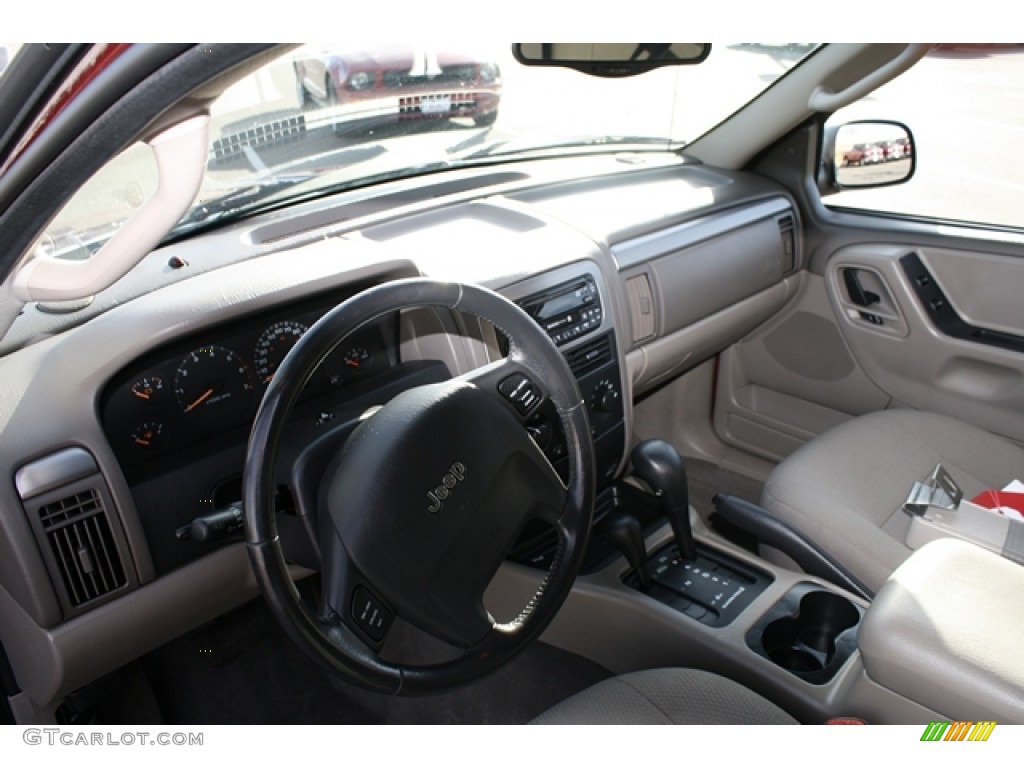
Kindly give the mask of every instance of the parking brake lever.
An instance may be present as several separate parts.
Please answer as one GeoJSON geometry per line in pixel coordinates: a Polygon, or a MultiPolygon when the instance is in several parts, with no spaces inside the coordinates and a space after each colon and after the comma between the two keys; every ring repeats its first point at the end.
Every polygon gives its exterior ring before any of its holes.
{"type": "Polygon", "coordinates": [[[614,511],[602,522],[600,530],[603,537],[615,545],[623,554],[636,574],[640,584],[641,591],[646,592],[650,591],[652,584],[652,580],[647,568],[648,558],[644,536],[643,528],[637,518],[626,512],[614,511]]]}
{"type": "Polygon", "coordinates": [[[761,542],[777,549],[793,559],[805,572],[827,580],[870,601],[874,596],[870,589],[802,532],[757,505],[734,496],[718,493],[712,500],[717,512],[722,518],[754,536],[761,542]]]}

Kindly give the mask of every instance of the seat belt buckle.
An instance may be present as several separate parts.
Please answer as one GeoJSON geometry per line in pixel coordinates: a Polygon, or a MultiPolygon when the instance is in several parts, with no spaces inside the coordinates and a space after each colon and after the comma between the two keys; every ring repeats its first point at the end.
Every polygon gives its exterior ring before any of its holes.
{"type": "Polygon", "coordinates": [[[923,516],[929,507],[936,507],[940,509],[952,510],[957,509],[963,498],[963,491],[953,479],[945,468],[939,462],[925,480],[915,482],[902,508],[912,515],[923,516]]]}

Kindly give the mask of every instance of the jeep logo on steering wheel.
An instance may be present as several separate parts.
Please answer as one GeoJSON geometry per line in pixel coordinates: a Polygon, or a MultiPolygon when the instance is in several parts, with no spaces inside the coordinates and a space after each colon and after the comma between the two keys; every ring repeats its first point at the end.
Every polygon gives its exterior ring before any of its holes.
{"type": "Polygon", "coordinates": [[[460,462],[455,462],[445,474],[442,478],[441,484],[432,490],[427,492],[428,504],[427,511],[433,514],[437,514],[443,505],[443,501],[447,499],[452,491],[459,483],[465,479],[466,469],[465,465],[460,462]]]}

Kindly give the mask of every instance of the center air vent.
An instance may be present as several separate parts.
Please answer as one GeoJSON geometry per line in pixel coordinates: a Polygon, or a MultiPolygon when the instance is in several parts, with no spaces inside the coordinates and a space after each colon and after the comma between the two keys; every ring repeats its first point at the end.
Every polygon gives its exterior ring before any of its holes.
{"type": "Polygon", "coordinates": [[[609,333],[594,340],[580,345],[566,352],[566,358],[571,370],[578,379],[612,361],[613,352],[609,333]]]}
{"type": "Polygon", "coordinates": [[[73,616],[110,598],[119,591],[137,585],[134,571],[127,564],[127,544],[106,483],[92,455],[82,448],[69,448],[23,466],[15,476],[16,485],[66,617],[73,616]]]}
{"type": "Polygon", "coordinates": [[[38,510],[39,519],[52,551],[71,605],[79,606],[103,596],[126,584],[125,572],[114,542],[109,522],[100,498],[95,489],[87,490],[41,506],[38,510]]]}

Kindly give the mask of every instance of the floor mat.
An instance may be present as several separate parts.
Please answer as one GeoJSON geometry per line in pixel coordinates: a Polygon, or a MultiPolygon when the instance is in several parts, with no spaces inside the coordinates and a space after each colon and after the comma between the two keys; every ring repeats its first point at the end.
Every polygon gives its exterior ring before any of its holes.
{"type": "Polygon", "coordinates": [[[401,698],[374,694],[334,680],[289,641],[259,599],[216,622],[172,642],[142,660],[167,724],[523,724],[565,698],[609,676],[608,670],[579,656],[536,642],[494,674],[466,688],[429,697],[401,698]]]}

